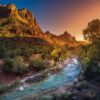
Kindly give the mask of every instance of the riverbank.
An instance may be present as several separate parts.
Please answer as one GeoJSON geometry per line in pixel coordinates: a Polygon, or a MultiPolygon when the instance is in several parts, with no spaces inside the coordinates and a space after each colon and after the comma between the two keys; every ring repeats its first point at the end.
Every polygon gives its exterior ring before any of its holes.
{"type": "Polygon", "coordinates": [[[31,85],[31,86],[26,88],[22,91],[16,91],[16,90],[9,93],[9,92],[2,95],[1,98],[3,100],[8,100],[10,98],[11,100],[15,100],[17,99],[21,100],[21,98],[23,98],[32,94],[32,95],[36,95],[42,92],[42,94],[45,90],[46,92],[49,91],[53,91],[51,90],[55,91],[55,89],[59,90],[58,89],[62,90],[61,87],[68,85],[70,86],[74,81],[74,80],[78,80],[77,79],[81,74],[80,75],[81,71],[81,69],[80,62],[75,58],[70,59],[72,60],[72,62],[67,64],[68,65],[66,65],[62,67],[61,71],[58,72],[50,75],[46,78],[43,80],[39,82],[34,83],[34,81],[31,85]]]}
{"type": "Polygon", "coordinates": [[[99,96],[100,92],[100,88],[95,86],[96,85],[94,85],[83,79],[82,80],[78,79],[80,80],[75,79],[73,82],[68,85],[62,86],[64,87],[59,87],[59,89],[53,89],[48,91],[44,91],[39,93],[36,95],[31,94],[23,98],[20,99],[22,100],[99,100],[100,98],[100,94],[99,96]]]}
{"type": "Polygon", "coordinates": [[[47,77],[52,74],[54,74],[60,71],[61,69],[62,68],[54,67],[53,68],[47,69],[38,73],[36,73],[30,76],[25,77],[21,79],[19,78],[15,80],[14,80],[7,84],[3,84],[3,86],[0,91],[0,94],[7,93],[5,92],[10,92],[14,90],[19,90],[20,91],[19,87],[20,88],[21,87],[26,88],[31,86],[31,84],[37,82],[41,81],[47,77]],[[26,84],[26,87],[25,86],[26,84]]]}
{"type": "Polygon", "coordinates": [[[3,87],[1,88],[0,93],[1,94],[8,92],[10,92],[14,90],[21,90],[18,88],[22,87],[20,88],[25,88],[30,87],[32,83],[38,82],[43,80],[47,77],[51,75],[59,72],[63,67],[62,68],[60,63],[60,65],[57,64],[56,66],[46,69],[40,72],[34,73],[29,74],[31,75],[26,74],[28,75],[21,77],[23,78],[19,77],[14,79],[13,78],[11,82],[5,82],[3,83],[3,87]]]}
{"type": "MultiPolygon", "coordinates": [[[[83,80],[81,76],[79,76],[72,81],[74,82],[70,82],[70,83],[63,86],[61,86],[58,88],[54,88],[49,90],[45,90],[43,89],[41,93],[41,91],[34,95],[33,93],[27,96],[24,96],[24,99],[23,97],[19,99],[22,100],[34,100],[32,99],[37,100],[45,100],[41,98],[44,98],[42,97],[49,96],[49,97],[56,96],[60,96],[64,94],[70,95],[75,92],[77,87],[80,86],[82,86],[80,85],[84,82],[81,80],[83,80]]],[[[49,100],[54,100],[52,99],[51,99],[49,100]]]]}
{"type": "MultiPolygon", "coordinates": [[[[20,84],[19,88],[16,89],[22,91],[25,89],[23,88],[31,87],[31,84],[39,82],[44,80],[48,78],[48,77],[54,75],[52,74],[56,74],[60,72],[64,67],[68,66],[68,64],[72,63],[77,65],[77,63],[79,67],[80,66],[82,65],[76,61],[78,60],[75,60],[78,58],[69,58],[71,59],[67,59],[62,62],[58,62],[56,66],[45,70],[33,75],[26,77],[25,77],[19,81],[20,83],[20,84]]],[[[81,72],[82,75],[83,72],[81,72]]],[[[79,76],[83,77],[81,75],[79,76]]],[[[65,79],[64,81],[66,81],[65,79]]]]}

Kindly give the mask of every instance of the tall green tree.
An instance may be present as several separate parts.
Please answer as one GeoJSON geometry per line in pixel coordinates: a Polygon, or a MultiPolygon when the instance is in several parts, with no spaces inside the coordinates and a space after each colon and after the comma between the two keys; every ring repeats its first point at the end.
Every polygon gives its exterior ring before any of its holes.
{"type": "Polygon", "coordinates": [[[92,42],[96,42],[94,41],[100,40],[100,20],[98,19],[94,19],[96,20],[93,20],[89,23],[88,24],[85,30],[83,30],[83,34],[85,39],[91,41],[92,42]]]}

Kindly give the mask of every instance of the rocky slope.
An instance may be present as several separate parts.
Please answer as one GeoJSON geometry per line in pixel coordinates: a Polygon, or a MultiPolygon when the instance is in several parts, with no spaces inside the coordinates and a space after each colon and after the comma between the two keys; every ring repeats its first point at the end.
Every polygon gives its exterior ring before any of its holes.
{"type": "Polygon", "coordinates": [[[65,44],[71,46],[77,46],[78,44],[77,40],[76,39],[76,38],[66,31],[63,33],[63,34],[58,36],[59,39],[63,41],[64,41],[65,44]]]}
{"type": "Polygon", "coordinates": [[[13,18],[19,20],[28,25],[32,27],[33,29],[34,27],[34,31],[37,33],[41,32],[40,26],[39,28],[37,21],[36,23],[36,20],[34,16],[32,16],[32,13],[26,9],[19,9],[17,10],[16,6],[14,4],[11,4],[7,5],[0,5],[0,18],[13,18]]]}
{"type": "Polygon", "coordinates": [[[60,34],[59,39],[66,41],[64,42],[71,41],[76,41],[75,37],[74,36],[70,36],[72,35],[70,34],[66,31],[61,35],[60,34]]]}
{"type": "Polygon", "coordinates": [[[32,14],[31,12],[26,9],[22,8],[24,9],[17,9],[15,5],[14,4],[10,4],[8,5],[0,5],[0,36],[3,37],[26,37],[30,38],[28,37],[32,38],[33,37],[40,38],[46,41],[51,44],[56,45],[65,45],[74,46],[76,43],[77,45],[77,43],[74,37],[73,37],[68,33],[65,32],[63,35],[57,36],[56,36],[49,32],[43,33],[37,22],[35,18],[32,14]]]}
{"type": "Polygon", "coordinates": [[[64,45],[71,46],[76,46],[80,44],[76,41],[75,37],[71,36],[69,33],[65,32],[61,35],[57,36],[55,34],[54,36],[52,32],[51,34],[48,30],[46,33],[45,31],[44,37],[45,35],[45,39],[47,39],[50,43],[54,44],[54,43],[58,45],[62,45],[60,46],[64,45]]]}

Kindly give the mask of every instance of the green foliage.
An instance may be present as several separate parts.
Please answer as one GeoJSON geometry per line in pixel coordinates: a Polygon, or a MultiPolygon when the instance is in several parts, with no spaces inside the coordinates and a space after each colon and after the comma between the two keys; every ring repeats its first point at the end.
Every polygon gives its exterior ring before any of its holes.
{"type": "Polygon", "coordinates": [[[60,50],[61,49],[58,48],[54,49],[51,53],[51,58],[55,60],[56,61],[60,60],[59,59],[60,54],[60,50]]]}
{"type": "Polygon", "coordinates": [[[67,58],[68,47],[66,46],[62,46],[59,54],[59,60],[62,61],[67,58]]]}
{"type": "Polygon", "coordinates": [[[97,58],[100,56],[100,52],[99,54],[100,50],[100,48],[97,47],[97,44],[95,44],[91,45],[92,46],[88,49],[87,53],[87,56],[92,59],[97,58]]]}
{"type": "Polygon", "coordinates": [[[42,70],[46,68],[45,64],[42,58],[37,58],[39,59],[31,60],[30,63],[30,67],[33,69],[35,69],[39,71],[40,70],[42,70]]]}
{"type": "Polygon", "coordinates": [[[22,48],[21,49],[21,55],[26,57],[30,57],[34,52],[34,49],[26,47],[22,48]]]}
{"type": "Polygon", "coordinates": [[[68,96],[70,96],[66,93],[63,93],[60,97],[59,99],[62,100],[68,100],[68,96]]]}
{"type": "Polygon", "coordinates": [[[5,90],[6,92],[7,87],[8,86],[2,83],[0,83],[0,94],[4,92],[5,90]]]}
{"type": "Polygon", "coordinates": [[[77,47],[74,49],[74,56],[75,54],[78,58],[79,57],[80,60],[83,60],[87,55],[86,51],[84,47],[84,46],[81,45],[77,47]]]}
{"type": "Polygon", "coordinates": [[[4,65],[2,70],[3,70],[4,73],[8,75],[8,74],[13,73],[17,74],[15,75],[20,75],[24,74],[27,70],[27,68],[22,57],[21,56],[17,56],[12,59],[7,59],[4,61],[4,65]]]}
{"type": "Polygon", "coordinates": [[[50,95],[44,95],[39,97],[38,100],[70,100],[69,97],[70,96],[66,93],[63,93],[59,95],[54,94],[50,95]]]}
{"type": "Polygon", "coordinates": [[[12,62],[13,68],[12,67],[12,72],[13,72],[18,75],[22,75],[24,72],[25,74],[25,72],[27,69],[23,59],[21,56],[18,56],[14,58],[12,62]]]}
{"type": "Polygon", "coordinates": [[[89,68],[90,62],[90,61],[89,57],[84,57],[82,60],[82,62],[84,66],[84,70],[85,72],[89,70],[90,66],[89,68]]]}
{"type": "Polygon", "coordinates": [[[54,94],[53,96],[53,100],[70,100],[69,97],[70,96],[66,93],[61,93],[63,94],[57,95],[54,94]]]}
{"type": "Polygon", "coordinates": [[[40,96],[39,100],[54,100],[53,97],[54,96],[46,95],[41,97],[40,96]]]}
{"type": "Polygon", "coordinates": [[[30,35],[31,31],[32,30],[34,30],[32,28],[23,22],[19,20],[16,18],[2,18],[4,19],[0,19],[0,30],[2,34],[0,35],[3,37],[21,37],[30,35]]]}
{"type": "Polygon", "coordinates": [[[99,72],[100,74],[100,66],[98,64],[100,60],[100,48],[97,47],[97,44],[93,45],[89,48],[89,49],[87,53],[88,57],[90,58],[90,62],[91,68],[93,72],[99,72]]]}
{"type": "Polygon", "coordinates": [[[0,59],[7,57],[6,56],[7,51],[4,44],[1,44],[0,49],[0,59]]]}
{"type": "Polygon", "coordinates": [[[94,42],[95,41],[100,40],[100,20],[99,19],[95,19],[97,20],[94,20],[89,23],[88,24],[87,28],[83,31],[83,34],[85,38],[86,39],[94,42]]]}
{"type": "Polygon", "coordinates": [[[55,49],[51,52],[51,56],[55,58],[59,56],[59,49],[55,49]]]}
{"type": "Polygon", "coordinates": [[[9,52],[7,52],[7,56],[12,58],[17,56],[21,56],[21,49],[12,49],[14,50],[9,50],[9,52]]]}
{"type": "Polygon", "coordinates": [[[100,76],[100,64],[99,66],[100,58],[100,41],[95,41],[97,42],[93,42],[90,46],[89,44],[86,48],[83,48],[84,52],[85,50],[85,56],[82,55],[84,55],[81,51],[80,57],[81,56],[82,59],[81,60],[83,64],[85,72],[86,77],[89,78],[93,78],[98,76],[99,74],[100,76]]]}
{"type": "Polygon", "coordinates": [[[4,65],[2,69],[5,74],[7,74],[7,75],[11,73],[13,65],[12,67],[12,60],[11,59],[7,59],[5,60],[4,61],[4,65]]]}

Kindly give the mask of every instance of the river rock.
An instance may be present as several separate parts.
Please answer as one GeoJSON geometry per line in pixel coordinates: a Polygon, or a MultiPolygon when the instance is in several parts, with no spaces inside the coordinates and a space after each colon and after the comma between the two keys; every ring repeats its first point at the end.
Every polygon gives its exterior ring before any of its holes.
{"type": "Polygon", "coordinates": [[[24,89],[23,85],[22,87],[21,85],[18,90],[21,91],[25,90],[24,89]]]}

